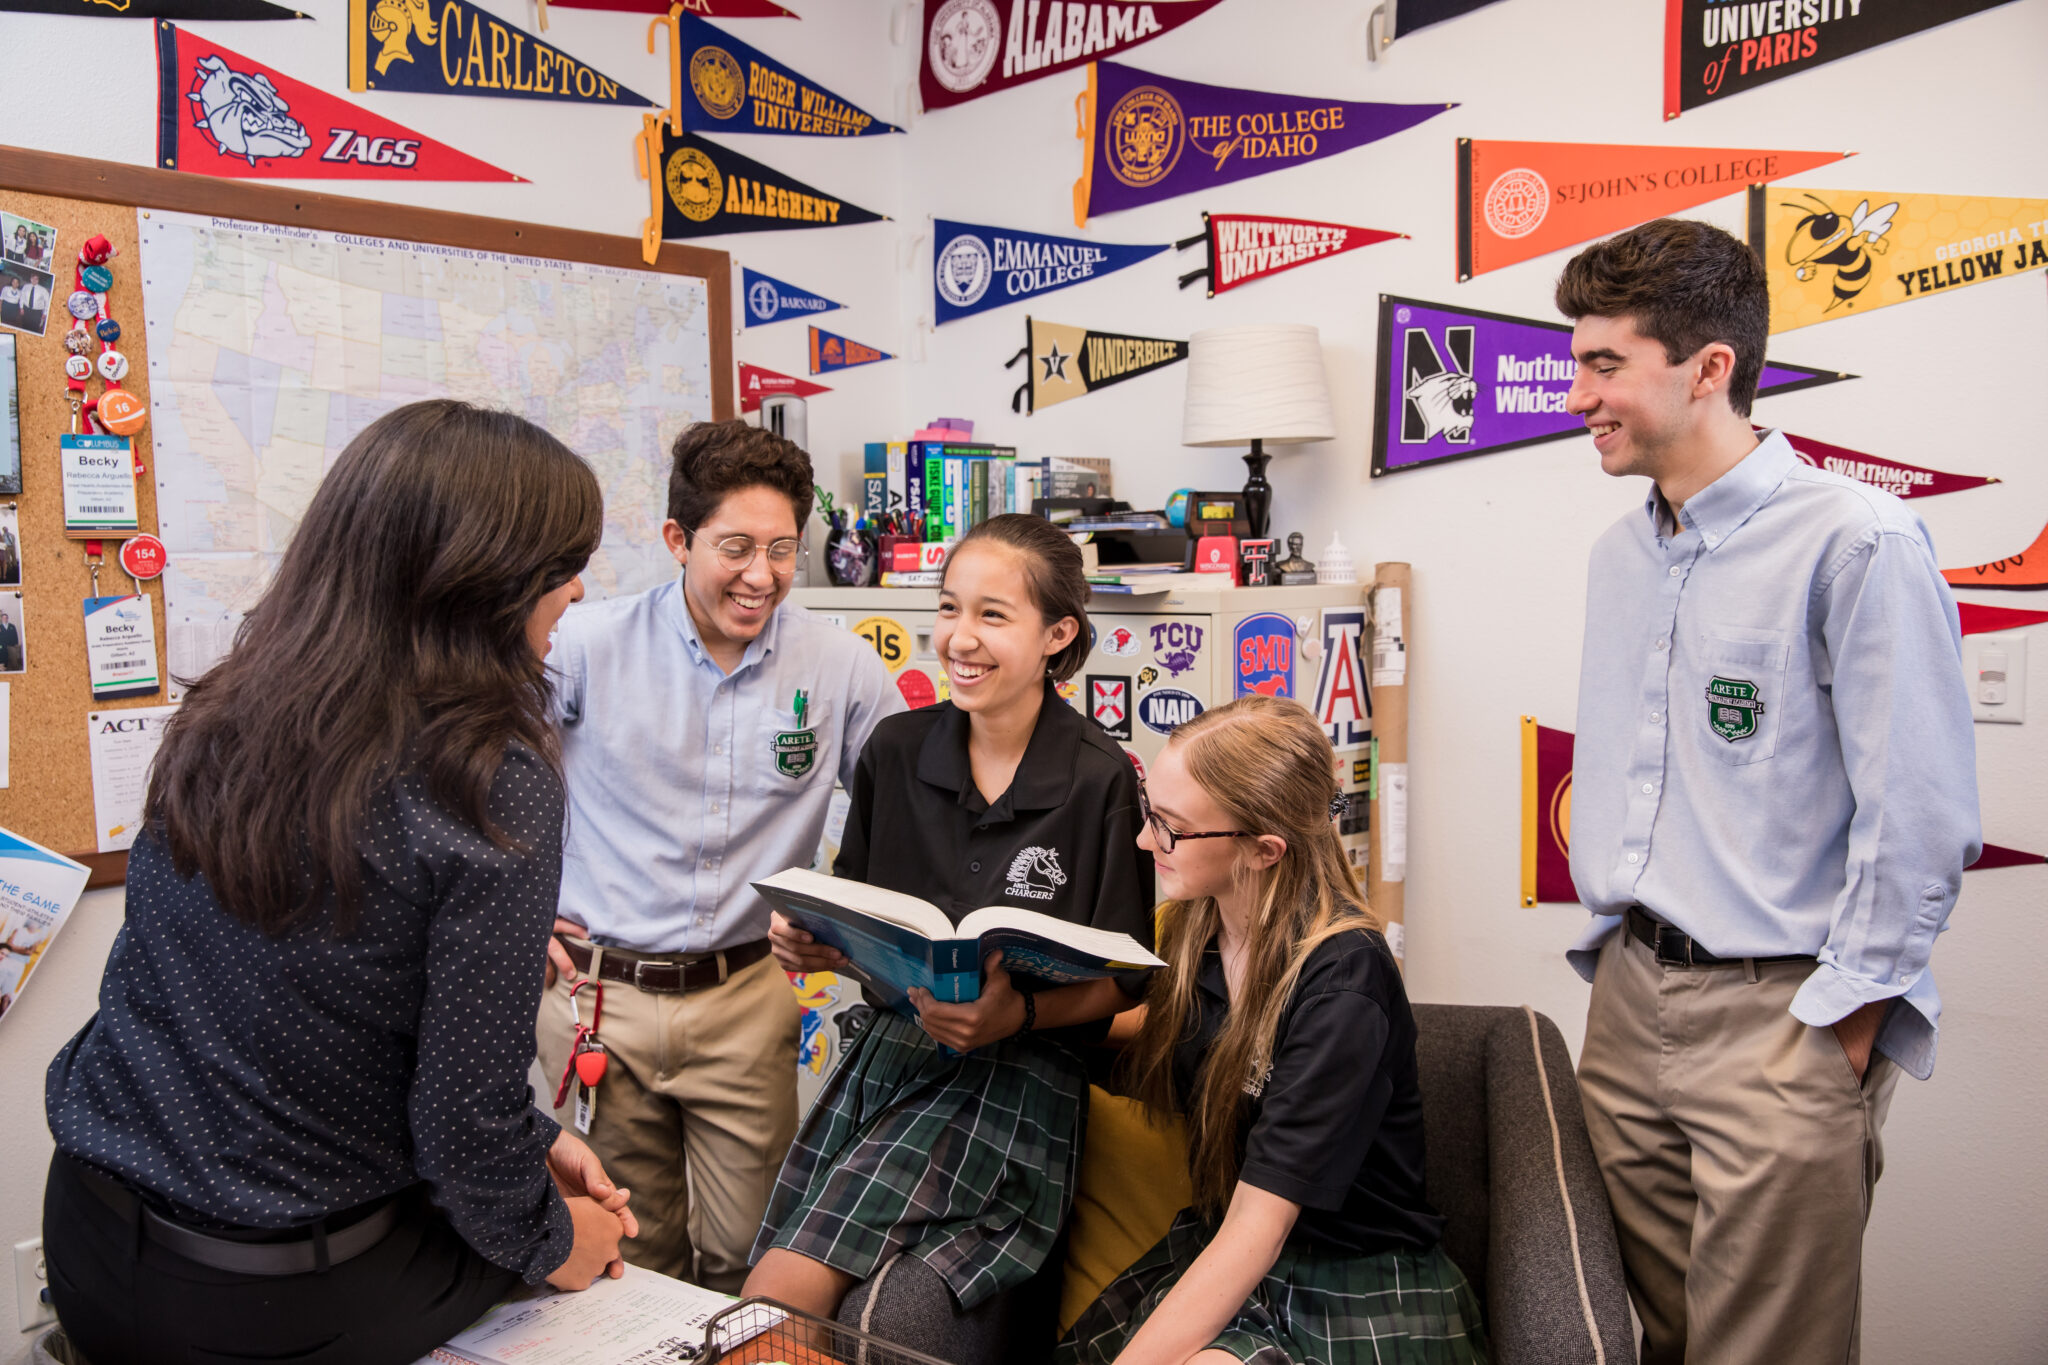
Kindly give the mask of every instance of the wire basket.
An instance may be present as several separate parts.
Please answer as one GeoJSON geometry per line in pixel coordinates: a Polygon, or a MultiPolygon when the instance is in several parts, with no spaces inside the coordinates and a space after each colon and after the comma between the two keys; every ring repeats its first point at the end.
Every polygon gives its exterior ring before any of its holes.
{"type": "Polygon", "coordinates": [[[906,1348],[866,1332],[818,1318],[766,1298],[748,1298],[717,1314],[705,1325],[703,1346],[690,1358],[691,1365],[951,1365],[938,1359],[906,1348]]]}

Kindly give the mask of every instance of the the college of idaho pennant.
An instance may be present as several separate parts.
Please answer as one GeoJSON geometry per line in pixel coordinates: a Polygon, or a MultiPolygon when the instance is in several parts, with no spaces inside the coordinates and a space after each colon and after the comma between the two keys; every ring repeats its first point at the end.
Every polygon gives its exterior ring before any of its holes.
{"type": "Polygon", "coordinates": [[[780,395],[803,397],[830,392],[831,388],[797,377],[787,375],[755,365],[742,362],[738,365],[741,406],[742,413],[757,411],[763,398],[780,395]]]}
{"type": "Polygon", "coordinates": [[[635,137],[640,174],[649,181],[652,214],[643,228],[643,255],[652,262],[659,240],[786,229],[812,229],[881,221],[883,216],[818,190],[735,151],[688,132],[672,137],[664,115],[642,115],[642,132],[635,137]]]}
{"type": "Polygon", "coordinates": [[[650,101],[531,34],[463,0],[441,0],[438,10],[423,0],[348,0],[349,89],[545,100],[592,104],[652,106],[650,101]]]}
{"type": "Polygon", "coordinates": [[[1307,163],[1387,137],[1456,107],[1449,103],[1403,104],[1355,102],[1211,85],[1165,77],[1113,62],[1090,63],[1086,89],[1080,100],[1077,136],[1087,145],[1083,172],[1073,191],[1076,226],[1085,226],[1090,215],[1127,209],[1307,163]]]}
{"type": "Polygon", "coordinates": [[[1800,460],[1807,465],[1866,483],[1903,499],[1933,496],[2001,482],[1995,477],[1950,474],[1882,458],[1786,432],[1787,440],[1800,460]]]}
{"type": "Polygon", "coordinates": [[[675,15],[674,60],[680,68],[674,83],[680,89],[679,108],[685,130],[838,138],[898,133],[904,130],[879,120],[756,49],[686,11],[675,15]]]}
{"type": "Polygon", "coordinates": [[[1664,111],[1666,119],[1729,96],[1957,19],[2004,5],[2012,0],[1782,0],[1781,4],[1732,3],[1728,0],[1666,0],[1664,111]]]}
{"type": "Polygon", "coordinates": [[[1302,265],[1380,242],[1408,238],[1407,234],[1308,220],[1239,214],[1203,213],[1204,232],[1174,244],[1181,250],[1206,243],[1209,265],[1180,276],[1181,289],[1206,277],[1209,297],[1250,282],[1302,265]]]}
{"type": "Polygon", "coordinates": [[[1569,869],[1570,829],[1574,733],[1541,726],[1533,716],[1522,716],[1522,783],[1521,898],[1524,908],[1543,902],[1575,902],[1579,899],[1569,869]]]}
{"type": "Polygon", "coordinates": [[[166,22],[156,28],[159,68],[158,167],[229,178],[378,179],[461,181],[518,181],[522,179],[166,22]]]}
{"type": "Polygon", "coordinates": [[[809,353],[810,373],[814,375],[872,364],[896,358],[890,353],[813,326],[809,330],[809,353]]]}
{"type": "Polygon", "coordinates": [[[936,326],[1110,274],[1166,251],[1166,246],[1115,244],[936,219],[933,234],[936,326]]]}
{"type": "Polygon", "coordinates": [[[167,20],[238,21],[307,19],[310,15],[262,0],[111,0],[14,0],[0,0],[0,12],[69,15],[94,18],[167,20]]]}
{"type": "Polygon", "coordinates": [[[1150,3],[1105,3],[1101,0],[1050,0],[924,0],[924,51],[919,80],[925,110],[958,104],[1016,85],[1067,70],[1083,62],[1127,50],[1200,16],[1220,0],[1154,0],[1150,3]]]}
{"type": "Polygon", "coordinates": [[[1457,269],[1459,281],[1687,209],[1768,181],[1838,161],[1853,153],[1537,142],[1459,140],[1457,150],[1457,269]]]}
{"type": "Polygon", "coordinates": [[[1749,191],[1747,223],[1748,241],[1764,261],[1770,293],[1771,332],[1780,332],[2048,267],[2048,200],[1756,186],[1749,191]]]}
{"type": "Polygon", "coordinates": [[[843,305],[743,266],[742,298],[745,327],[755,327],[804,315],[813,315],[840,309],[843,305]]]}
{"type": "MultiPolygon", "coordinates": [[[[1585,420],[1564,410],[1575,371],[1569,326],[1384,295],[1380,299],[1372,477],[1584,434],[1585,420]]],[[[1850,379],[1853,375],[1766,360],[1756,393],[1765,397],[1850,379]]]]}
{"type": "Polygon", "coordinates": [[[1028,413],[1187,359],[1189,342],[1117,334],[1027,318],[1027,346],[1005,362],[1006,369],[1025,361],[1029,375],[1012,397],[1012,410],[1028,413]]]}

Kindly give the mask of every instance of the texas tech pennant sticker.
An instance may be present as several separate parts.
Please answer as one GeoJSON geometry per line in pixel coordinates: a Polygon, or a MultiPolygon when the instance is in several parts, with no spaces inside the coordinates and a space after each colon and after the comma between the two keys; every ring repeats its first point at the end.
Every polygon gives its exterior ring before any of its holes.
{"type": "Polygon", "coordinates": [[[456,181],[519,181],[524,180],[164,21],[157,26],[159,70],[158,166],[228,178],[385,179],[456,181]]]}
{"type": "Polygon", "coordinates": [[[935,319],[938,325],[1104,276],[1166,251],[1166,245],[1122,245],[936,219],[933,232],[934,254],[935,319]]]}
{"type": "Polygon", "coordinates": [[[880,221],[884,217],[805,184],[751,158],[689,132],[673,137],[663,115],[642,115],[643,127],[635,142],[641,173],[649,182],[653,213],[643,228],[643,255],[651,262],[659,240],[785,229],[811,229],[880,221]]]}
{"type": "Polygon", "coordinates": [[[809,351],[810,373],[814,375],[876,363],[894,358],[893,354],[813,326],[809,330],[809,351]]]}
{"type": "Polygon", "coordinates": [[[1788,442],[1802,463],[1872,485],[1903,499],[1933,496],[2001,482],[1995,477],[1950,474],[1890,460],[1786,432],[1788,442]]]}
{"type": "Polygon", "coordinates": [[[675,14],[674,60],[680,67],[677,84],[684,89],[679,103],[684,129],[713,132],[739,132],[833,138],[867,136],[901,132],[897,126],[883,122],[685,9],[675,14]]]}
{"type": "Polygon", "coordinates": [[[1458,276],[1461,280],[1669,215],[1759,184],[1841,160],[1853,153],[1536,142],[1459,140],[1457,151],[1458,276]]]}
{"type": "Polygon", "coordinates": [[[1006,369],[1025,361],[1030,374],[1012,397],[1012,410],[1028,413],[1187,359],[1189,342],[1101,332],[1027,318],[1027,346],[1006,362],[1006,369]]]}
{"type": "Polygon", "coordinates": [[[1072,0],[1061,9],[1033,0],[924,0],[924,49],[920,78],[921,99],[927,111],[958,104],[1016,85],[1067,70],[1081,63],[1127,50],[1200,16],[1220,0],[1156,0],[1143,4],[1072,0]]]}
{"type": "Polygon", "coordinates": [[[1302,265],[1380,242],[1408,238],[1407,234],[1308,220],[1251,215],[1203,213],[1204,233],[1175,243],[1180,250],[1206,243],[1210,265],[1181,275],[1179,283],[1183,289],[1200,279],[1208,280],[1208,296],[1302,265]]]}
{"type": "Polygon", "coordinates": [[[763,398],[778,395],[803,397],[832,391],[828,387],[751,364],[742,363],[738,366],[740,385],[741,409],[743,413],[757,411],[763,398]]]}
{"type": "MultiPolygon", "coordinates": [[[[1419,467],[1585,434],[1584,420],[1565,411],[1565,400],[1576,370],[1570,351],[1570,326],[1381,295],[1372,475],[1376,477],[1419,467]]],[[[1837,382],[1856,376],[1766,360],[1758,387],[1759,398],[1837,382]]]]}
{"type": "Polygon", "coordinates": [[[348,0],[349,89],[547,100],[591,104],[651,106],[652,102],[538,38],[464,0],[442,0],[437,7],[410,0],[348,0]]]}

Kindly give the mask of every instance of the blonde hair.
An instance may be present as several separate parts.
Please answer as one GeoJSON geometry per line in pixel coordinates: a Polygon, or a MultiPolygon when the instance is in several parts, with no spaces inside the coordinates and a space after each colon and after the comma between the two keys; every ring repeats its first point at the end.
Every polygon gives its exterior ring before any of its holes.
{"type": "Polygon", "coordinates": [[[1175,1048],[1191,1034],[1199,1017],[1198,979],[1205,950],[1218,931],[1221,918],[1214,898],[1163,902],[1156,911],[1158,953],[1169,964],[1149,984],[1146,1019],[1122,1063],[1133,1093],[1157,1115],[1186,1114],[1190,1168],[1198,1211],[1214,1222],[1226,1208],[1238,1179],[1237,1137],[1245,1093],[1272,1063],[1274,1039],[1305,962],[1324,941],[1342,932],[1380,928],[1366,905],[1333,827],[1332,807],[1339,790],[1331,742],[1309,712],[1295,701],[1252,695],[1212,710],[1176,728],[1168,745],[1181,754],[1191,776],[1223,811],[1234,829],[1283,838],[1287,849],[1273,866],[1257,870],[1241,859],[1235,875],[1253,904],[1242,985],[1188,1095],[1177,1094],[1172,1065],[1175,1048]]]}

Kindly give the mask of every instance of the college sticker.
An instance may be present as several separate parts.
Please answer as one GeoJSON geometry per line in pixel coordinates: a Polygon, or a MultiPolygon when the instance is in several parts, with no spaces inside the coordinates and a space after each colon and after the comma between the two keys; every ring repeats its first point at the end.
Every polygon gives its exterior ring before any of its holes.
{"type": "Polygon", "coordinates": [[[1103,633],[1098,643],[1102,652],[1117,657],[1134,657],[1142,650],[1142,638],[1128,626],[1116,626],[1103,633]]]}
{"type": "Polygon", "coordinates": [[[853,633],[870,644],[885,665],[893,673],[901,669],[911,656],[910,633],[893,618],[878,615],[864,618],[853,627],[853,633]]]}
{"type": "Polygon", "coordinates": [[[1138,706],[1138,719],[1149,729],[1161,735],[1170,735],[1174,729],[1201,714],[1204,709],[1199,699],[1191,693],[1178,688],[1165,687],[1155,689],[1141,696],[1138,706]]]}
{"type": "Polygon", "coordinates": [[[815,727],[802,730],[776,733],[773,743],[773,754],[776,769],[786,777],[799,778],[810,772],[815,765],[818,741],[815,727]]]}
{"type": "Polygon", "coordinates": [[[1241,697],[1255,693],[1275,697],[1295,698],[1294,661],[1295,630],[1293,622],[1285,615],[1268,612],[1246,616],[1238,623],[1233,633],[1233,697],[1241,697]]]}
{"type": "Polygon", "coordinates": [[[1115,739],[1128,740],[1132,738],[1131,678],[1123,676],[1090,675],[1086,678],[1088,694],[1088,713],[1105,732],[1115,739]]]}
{"type": "Polygon", "coordinates": [[[1755,684],[1747,680],[1731,679],[1715,676],[1708,685],[1705,694],[1708,705],[1710,725],[1715,733],[1731,743],[1751,737],[1758,729],[1758,717],[1765,712],[1765,704],[1760,698],[1755,684]]]}

